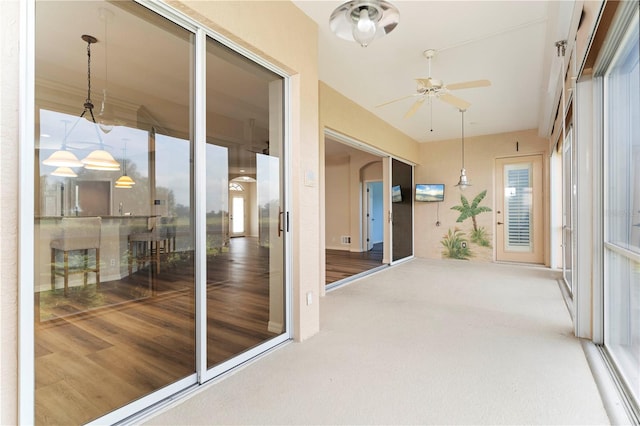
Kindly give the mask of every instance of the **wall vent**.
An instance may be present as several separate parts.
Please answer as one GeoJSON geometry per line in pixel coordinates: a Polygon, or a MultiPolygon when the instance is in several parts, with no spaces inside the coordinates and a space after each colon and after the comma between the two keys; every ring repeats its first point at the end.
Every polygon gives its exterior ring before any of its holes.
{"type": "Polygon", "coordinates": [[[351,242],[351,237],[349,236],[341,236],[341,243],[344,244],[350,244],[351,242]]]}

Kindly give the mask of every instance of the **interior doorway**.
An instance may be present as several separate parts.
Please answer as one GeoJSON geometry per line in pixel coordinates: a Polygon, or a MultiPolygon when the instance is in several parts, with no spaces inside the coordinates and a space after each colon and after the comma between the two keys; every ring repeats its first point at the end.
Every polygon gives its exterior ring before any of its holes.
{"type": "Polygon", "coordinates": [[[246,216],[245,211],[245,200],[244,196],[240,195],[233,195],[231,199],[232,201],[231,205],[230,224],[230,237],[238,237],[245,236],[245,220],[246,216]]]}
{"type": "Polygon", "coordinates": [[[384,163],[389,158],[325,136],[325,283],[329,286],[335,285],[339,282],[368,273],[389,263],[385,258],[386,245],[385,217],[385,192],[384,163]]]}
{"type": "Polygon", "coordinates": [[[380,247],[383,243],[384,237],[383,215],[384,207],[383,193],[384,187],[382,181],[377,181],[373,182],[366,182],[366,211],[365,216],[367,235],[366,239],[368,252],[376,247],[380,247]]]}

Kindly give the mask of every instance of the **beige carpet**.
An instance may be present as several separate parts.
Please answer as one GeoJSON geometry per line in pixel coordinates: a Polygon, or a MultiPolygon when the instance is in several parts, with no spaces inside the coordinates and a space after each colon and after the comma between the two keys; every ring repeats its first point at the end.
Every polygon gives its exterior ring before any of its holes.
{"type": "Polygon", "coordinates": [[[321,333],[302,343],[292,343],[265,356],[218,383],[204,387],[190,398],[177,403],[147,421],[150,425],[207,424],[608,424],[608,419],[579,341],[572,334],[572,326],[557,283],[557,274],[548,269],[461,261],[416,259],[334,290],[321,300],[321,333]]]}

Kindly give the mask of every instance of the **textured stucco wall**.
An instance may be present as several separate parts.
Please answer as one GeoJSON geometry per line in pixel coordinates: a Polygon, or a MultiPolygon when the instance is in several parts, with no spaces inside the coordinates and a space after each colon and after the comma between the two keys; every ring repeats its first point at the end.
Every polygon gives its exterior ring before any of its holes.
{"type": "Polygon", "coordinates": [[[0,235],[2,235],[2,247],[0,251],[0,283],[1,289],[0,310],[0,424],[4,425],[17,424],[17,308],[17,275],[18,179],[18,107],[19,29],[19,1],[0,1],[0,101],[0,207],[0,235]]]}

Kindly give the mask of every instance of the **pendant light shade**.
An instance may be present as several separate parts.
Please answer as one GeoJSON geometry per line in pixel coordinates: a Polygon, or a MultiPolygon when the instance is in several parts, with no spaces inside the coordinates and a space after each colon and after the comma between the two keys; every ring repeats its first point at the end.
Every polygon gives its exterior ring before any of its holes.
{"type": "Polygon", "coordinates": [[[44,165],[58,167],[80,167],[84,164],[72,153],[63,148],[62,150],[58,150],[53,153],[46,159],[43,162],[44,165]]]}
{"type": "Polygon", "coordinates": [[[68,133],[67,132],[67,127],[68,121],[64,120],[64,132],[61,149],[51,154],[47,159],[43,160],[43,164],[48,166],[69,168],[70,167],[82,167],[83,164],[72,152],[68,151],[66,145],[68,133]]]}
{"type": "Polygon", "coordinates": [[[459,187],[460,190],[463,191],[471,185],[466,174],[466,170],[464,164],[464,115],[465,109],[460,109],[462,120],[462,164],[460,177],[458,182],[455,186],[459,187]]]}
{"type": "Polygon", "coordinates": [[[54,176],[67,177],[77,177],[77,175],[71,168],[67,167],[59,167],[55,170],[50,174],[54,176]]]}
{"type": "Polygon", "coordinates": [[[330,18],[330,28],[338,37],[350,41],[355,41],[363,47],[367,46],[375,39],[383,36],[389,33],[397,26],[399,19],[399,13],[397,8],[387,1],[383,0],[353,0],[343,4],[334,10],[330,18]]]}
{"type": "Polygon", "coordinates": [[[126,150],[127,145],[127,141],[125,138],[124,143],[123,156],[124,172],[122,176],[116,180],[115,185],[116,188],[131,189],[134,184],[135,186],[135,181],[131,177],[127,175],[126,150]]]}
{"type": "Polygon", "coordinates": [[[120,170],[120,164],[115,160],[111,154],[104,150],[99,149],[91,152],[88,156],[81,160],[81,161],[87,169],[96,170],[120,170]]]}
{"type": "Polygon", "coordinates": [[[121,185],[125,185],[130,186],[135,185],[135,183],[132,178],[127,175],[124,175],[122,176],[116,180],[116,186],[121,185]]]}

